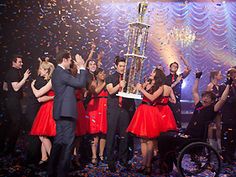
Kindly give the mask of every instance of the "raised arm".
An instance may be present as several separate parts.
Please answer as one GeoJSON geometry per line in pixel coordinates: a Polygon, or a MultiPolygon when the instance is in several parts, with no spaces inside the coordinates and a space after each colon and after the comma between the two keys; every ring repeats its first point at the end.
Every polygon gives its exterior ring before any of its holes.
{"type": "Polygon", "coordinates": [[[191,72],[191,68],[189,64],[182,54],[181,53],[180,58],[183,62],[186,67],[185,68],[183,74],[183,78],[186,78],[189,74],[191,72]]]}
{"type": "Polygon", "coordinates": [[[218,100],[214,107],[214,111],[216,112],[220,110],[224,104],[228,96],[230,88],[230,86],[232,83],[233,79],[231,78],[227,78],[226,85],[226,87],[224,91],[219,100],[219,102],[218,100]]]}
{"type": "Polygon", "coordinates": [[[29,69],[28,68],[25,72],[23,77],[21,81],[17,82],[13,82],[11,83],[14,90],[15,91],[16,91],[20,90],[25,83],[28,78],[31,74],[29,69]]]}
{"type": "Polygon", "coordinates": [[[195,106],[200,100],[200,97],[198,92],[199,82],[200,78],[202,74],[202,72],[197,72],[196,74],[196,78],[194,82],[194,84],[192,90],[192,94],[195,106]]]}
{"type": "Polygon", "coordinates": [[[50,89],[51,91],[52,85],[51,80],[49,80],[47,84],[38,90],[37,90],[34,85],[35,83],[35,79],[31,84],[31,88],[36,98],[38,98],[42,96],[48,92],[50,89]]]}
{"type": "Polygon", "coordinates": [[[95,43],[92,43],[90,52],[88,57],[86,61],[91,60],[95,51],[96,47],[95,43]]]}

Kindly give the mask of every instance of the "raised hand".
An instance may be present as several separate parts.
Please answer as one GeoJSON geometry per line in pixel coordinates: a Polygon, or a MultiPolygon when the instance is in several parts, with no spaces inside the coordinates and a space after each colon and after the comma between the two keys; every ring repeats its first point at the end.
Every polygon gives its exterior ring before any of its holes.
{"type": "Polygon", "coordinates": [[[29,69],[27,69],[24,74],[23,78],[26,80],[28,79],[31,74],[29,69]]]}
{"type": "Polygon", "coordinates": [[[196,78],[199,79],[200,79],[202,75],[202,71],[200,71],[196,73],[196,78]]]}
{"type": "Polygon", "coordinates": [[[80,56],[82,55],[76,54],[75,57],[75,64],[76,64],[78,68],[85,67],[85,63],[82,57],[80,56]]]}
{"type": "Polygon", "coordinates": [[[227,80],[225,82],[226,85],[231,85],[233,81],[232,77],[227,77],[227,80]]]}

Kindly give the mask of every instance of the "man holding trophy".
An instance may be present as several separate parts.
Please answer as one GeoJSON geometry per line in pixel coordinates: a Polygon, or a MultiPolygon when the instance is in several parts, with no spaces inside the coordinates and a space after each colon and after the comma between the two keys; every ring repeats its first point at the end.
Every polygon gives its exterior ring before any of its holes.
{"type": "Polygon", "coordinates": [[[126,131],[129,124],[131,118],[130,115],[130,110],[134,109],[134,104],[133,100],[132,100],[115,95],[126,87],[126,81],[122,79],[124,73],[126,64],[125,59],[117,56],[115,58],[115,64],[116,70],[113,74],[108,76],[106,83],[107,83],[106,88],[108,92],[107,109],[107,117],[108,127],[106,140],[107,144],[106,145],[107,151],[108,167],[111,172],[115,172],[116,170],[115,164],[116,158],[114,153],[115,149],[116,134],[118,131],[119,137],[119,146],[118,159],[121,165],[129,169],[128,158],[128,135],[126,131]]]}

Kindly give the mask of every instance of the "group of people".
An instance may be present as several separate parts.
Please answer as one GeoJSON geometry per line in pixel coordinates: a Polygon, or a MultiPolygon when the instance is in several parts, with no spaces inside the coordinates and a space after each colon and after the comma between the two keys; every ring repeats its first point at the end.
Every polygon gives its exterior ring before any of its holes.
{"type": "MultiPolygon", "coordinates": [[[[236,145],[235,141],[231,142],[229,138],[235,140],[236,128],[234,119],[236,115],[235,109],[236,103],[236,68],[232,68],[228,71],[227,80],[223,86],[219,86],[219,81],[222,77],[220,71],[212,72],[210,83],[200,99],[198,87],[202,73],[197,71],[192,93],[195,106],[193,115],[184,133],[186,136],[177,137],[178,131],[181,127],[181,86],[183,79],[187,77],[191,70],[187,62],[182,55],[180,57],[186,67],[182,74],[177,75],[178,63],[174,62],[170,64],[170,74],[166,76],[161,66],[156,67],[144,83],[138,83],[135,88],[143,95],[142,102],[136,107],[134,100],[117,96],[118,91],[126,90],[128,78],[123,77],[126,67],[126,60],[119,56],[115,57],[115,72],[107,76],[101,62],[102,52],[98,56],[98,61],[91,59],[95,47],[93,46],[86,63],[78,53],[73,61],[70,51],[61,51],[56,55],[57,67],[53,65],[48,58],[39,61],[38,75],[35,80],[31,82],[31,91],[28,95],[29,102],[26,113],[27,121],[27,130],[32,137],[38,136],[41,143],[41,157],[39,164],[48,163],[48,176],[67,176],[73,155],[77,161],[83,136],[90,134],[91,163],[96,166],[99,160],[108,164],[108,169],[112,172],[116,172],[116,161],[125,168],[131,168],[129,162],[130,148],[133,149],[133,135],[139,138],[141,143],[142,165],[137,171],[147,175],[152,174],[152,160],[154,155],[159,154],[161,163],[160,168],[166,163],[168,168],[162,171],[171,172],[174,161],[166,161],[166,154],[175,149],[175,145],[184,141],[189,138],[196,138],[205,139],[206,126],[208,126],[209,141],[211,145],[213,137],[213,130],[216,123],[217,130],[217,140],[218,146],[226,160],[231,161],[236,145]],[[222,138],[224,133],[228,138],[222,138]],[[209,123],[216,119],[215,123],[209,123]]],[[[6,99],[6,106],[11,124],[5,148],[9,154],[14,152],[22,120],[21,99],[23,95],[22,89],[31,74],[29,69],[22,76],[19,72],[23,64],[21,56],[17,55],[12,58],[12,67],[7,73],[3,88],[7,92],[6,99]]]]}

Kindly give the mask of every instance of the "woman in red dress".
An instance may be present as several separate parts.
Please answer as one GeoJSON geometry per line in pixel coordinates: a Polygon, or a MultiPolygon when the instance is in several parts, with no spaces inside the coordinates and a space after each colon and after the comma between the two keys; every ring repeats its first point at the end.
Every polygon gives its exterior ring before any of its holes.
{"type": "Polygon", "coordinates": [[[75,136],[74,149],[72,162],[74,166],[80,167],[79,157],[78,152],[80,146],[81,140],[81,139],[84,135],[88,134],[89,123],[89,119],[86,116],[86,112],[83,101],[84,101],[84,96],[85,90],[83,89],[78,89],[77,91],[76,89],[77,104],[78,116],[76,124],[75,136]]]}
{"type": "Polygon", "coordinates": [[[177,128],[176,122],[172,111],[168,105],[168,103],[169,101],[174,104],[176,103],[176,99],[173,91],[171,87],[167,85],[163,85],[163,92],[161,96],[157,99],[156,106],[157,107],[159,116],[157,117],[158,119],[160,133],[162,132],[166,132],[170,130],[176,130],[177,128]]]}
{"type": "Polygon", "coordinates": [[[141,84],[137,84],[137,88],[144,96],[142,104],[140,104],[135,113],[127,129],[127,131],[135,135],[141,139],[141,150],[143,159],[142,166],[138,171],[147,175],[151,175],[151,162],[153,155],[154,146],[156,141],[155,139],[159,136],[162,130],[160,122],[159,117],[163,116],[157,106],[160,101],[160,98],[163,94],[165,86],[164,87],[165,79],[165,75],[161,70],[156,68],[152,72],[150,76],[148,81],[141,86],[141,84]]]}
{"type": "Polygon", "coordinates": [[[91,142],[92,156],[92,160],[91,162],[96,165],[98,161],[97,158],[97,152],[98,142],[99,144],[99,157],[102,162],[104,159],[104,151],[106,140],[105,141],[105,136],[107,132],[107,119],[106,115],[107,107],[107,98],[108,94],[106,90],[105,89],[106,84],[105,81],[105,73],[103,69],[99,68],[94,72],[96,79],[90,86],[90,90],[92,93],[92,95],[87,107],[86,114],[86,115],[89,119],[89,132],[93,137],[93,141],[91,142]]]}
{"type": "Polygon", "coordinates": [[[44,61],[40,63],[39,72],[40,75],[44,76],[45,80],[48,80],[48,83],[43,87],[39,90],[37,90],[34,86],[34,81],[32,82],[31,87],[35,96],[36,96],[39,102],[44,102],[40,108],[36,116],[33,124],[31,130],[30,135],[34,135],[38,136],[42,143],[41,146],[41,152],[42,156],[40,161],[39,164],[43,164],[44,163],[48,160],[48,156],[50,155],[51,147],[52,147],[51,142],[48,137],[49,136],[55,136],[56,134],[56,127],[55,122],[53,118],[53,101],[54,95],[53,91],[51,91],[52,86],[50,78],[54,69],[54,65],[48,61],[44,61]]]}

